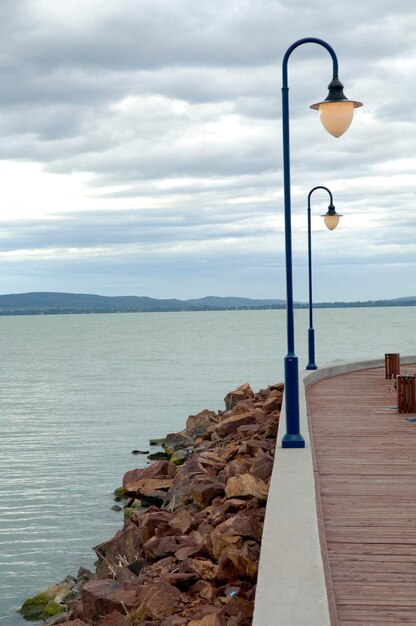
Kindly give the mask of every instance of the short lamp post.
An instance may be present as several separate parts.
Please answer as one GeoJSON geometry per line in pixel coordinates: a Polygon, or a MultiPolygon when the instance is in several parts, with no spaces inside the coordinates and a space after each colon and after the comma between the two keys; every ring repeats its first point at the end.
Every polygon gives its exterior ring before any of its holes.
{"type": "Polygon", "coordinates": [[[333,203],[333,197],[331,192],[327,187],[321,186],[316,186],[309,192],[308,197],[307,217],[308,219],[308,268],[309,290],[309,318],[308,341],[308,363],[306,367],[307,370],[316,370],[317,366],[315,362],[315,345],[313,321],[313,308],[312,285],[312,254],[311,231],[311,197],[314,191],[322,189],[329,193],[330,201],[327,213],[320,217],[324,217],[325,224],[329,230],[334,230],[338,224],[341,214],[336,213],[335,207],[333,203]]]}
{"type": "Polygon", "coordinates": [[[335,52],[331,46],[321,39],[309,37],[298,40],[289,47],[284,56],[282,66],[282,104],[283,150],[284,197],[285,217],[285,244],[287,331],[287,345],[288,351],[285,360],[285,392],[286,432],[282,440],[282,448],[302,448],[306,445],[304,439],[300,432],[299,402],[298,360],[295,353],[293,295],[291,218],[290,150],[289,145],[289,99],[288,76],[288,61],[291,54],[296,48],[305,43],[315,43],[325,48],[331,56],[333,65],[333,77],[328,87],[329,91],[327,99],[310,107],[319,111],[321,122],[328,131],[336,137],[342,135],[348,128],[353,118],[354,108],[361,106],[361,102],[349,101],[343,93],[343,86],[338,77],[338,62],[335,52]]]}

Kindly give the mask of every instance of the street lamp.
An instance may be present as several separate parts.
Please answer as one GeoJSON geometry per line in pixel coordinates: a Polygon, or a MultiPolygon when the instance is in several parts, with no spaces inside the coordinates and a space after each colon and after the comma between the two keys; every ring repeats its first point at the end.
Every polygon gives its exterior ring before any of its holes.
{"type": "Polygon", "coordinates": [[[308,197],[307,218],[308,216],[308,267],[309,289],[309,318],[308,341],[308,363],[306,367],[307,370],[316,370],[317,366],[315,362],[315,347],[313,321],[313,317],[312,280],[312,271],[311,218],[311,196],[313,192],[319,189],[325,190],[330,195],[330,202],[327,213],[320,217],[324,217],[325,224],[329,230],[334,230],[338,224],[339,220],[342,215],[336,213],[335,207],[333,204],[333,197],[331,192],[327,187],[321,186],[316,186],[309,192],[308,197]]]}
{"type": "Polygon", "coordinates": [[[346,131],[352,120],[354,108],[361,106],[361,103],[348,100],[343,93],[343,86],[338,77],[338,62],[335,52],[330,45],[321,39],[309,37],[298,40],[289,47],[284,56],[282,66],[282,104],[283,150],[284,197],[285,215],[285,244],[287,311],[287,343],[288,351],[285,360],[285,391],[286,433],[282,440],[282,448],[302,448],[306,445],[304,439],[300,432],[299,419],[299,397],[298,360],[295,354],[293,296],[292,261],[291,216],[290,167],[289,132],[289,99],[288,76],[288,61],[293,50],[305,43],[316,43],[325,48],[331,54],[333,65],[333,78],[328,87],[328,96],[324,101],[314,104],[312,108],[319,110],[321,122],[330,133],[337,137],[346,131]]]}

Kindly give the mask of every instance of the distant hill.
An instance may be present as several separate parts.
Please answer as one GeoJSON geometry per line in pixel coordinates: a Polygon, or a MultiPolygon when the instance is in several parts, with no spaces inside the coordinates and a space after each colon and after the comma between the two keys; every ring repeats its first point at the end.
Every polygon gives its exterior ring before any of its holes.
{"type": "Polygon", "coordinates": [[[258,300],[246,298],[222,297],[209,297],[184,301],[176,299],[156,299],[143,296],[117,296],[113,297],[90,294],[77,294],[54,292],[29,292],[31,293],[0,295],[0,314],[57,313],[102,312],[119,312],[138,311],[147,312],[151,311],[216,310],[255,308],[283,307],[285,303],[281,300],[258,300]]]}
{"type": "MultiPolygon", "coordinates": [[[[0,315],[54,314],[83,313],[143,312],[232,310],[285,308],[285,301],[277,299],[256,299],[233,297],[220,297],[210,296],[202,298],[186,300],[172,299],[156,299],[143,296],[103,296],[91,294],[79,294],[52,292],[32,292],[28,293],[0,295],[0,315]]],[[[327,302],[313,304],[317,308],[375,307],[380,306],[416,306],[416,295],[389,300],[342,302],[327,302]]],[[[296,308],[307,308],[307,303],[295,303],[296,308]]]]}

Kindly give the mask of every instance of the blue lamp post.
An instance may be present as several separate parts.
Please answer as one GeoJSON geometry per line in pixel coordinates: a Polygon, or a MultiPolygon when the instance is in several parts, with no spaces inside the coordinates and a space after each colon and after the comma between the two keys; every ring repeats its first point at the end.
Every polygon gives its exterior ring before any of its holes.
{"type": "Polygon", "coordinates": [[[285,253],[286,271],[287,345],[288,351],[285,360],[285,390],[286,432],[282,440],[282,448],[302,448],[306,445],[304,439],[300,432],[299,402],[298,360],[295,353],[293,296],[292,261],[291,215],[290,162],[289,135],[289,99],[288,76],[288,61],[291,54],[296,48],[305,43],[315,43],[325,48],[332,57],[333,69],[333,77],[328,87],[328,97],[323,101],[310,107],[319,110],[321,122],[330,133],[337,137],[347,130],[352,120],[354,108],[361,106],[361,103],[348,100],[343,92],[343,86],[338,77],[338,62],[335,52],[331,46],[321,39],[309,37],[298,40],[289,47],[284,56],[282,66],[282,104],[283,150],[284,197],[285,217],[285,253]]]}
{"type": "Polygon", "coordinates": [[[339,219],[342,215],[337,213],[333,204],[333,197],[331,192],[327,187],[321,186],[316,186],[309,192],[308,197],[307,218],[308,216],[308,268],[309,290],[309,318],[308,341],[308,363],[306,367],[307,370],[316,370],[317,366],[315,362],[315,347],[313,321],[313,309],[312,286],[312,255],[311,232],[311,196],[314,191],[322,189],[329,193],[330,201],[327,213],[320,217],[324,217],[325,223],[329,230],[334,230],[338,224],[339,219]]]}

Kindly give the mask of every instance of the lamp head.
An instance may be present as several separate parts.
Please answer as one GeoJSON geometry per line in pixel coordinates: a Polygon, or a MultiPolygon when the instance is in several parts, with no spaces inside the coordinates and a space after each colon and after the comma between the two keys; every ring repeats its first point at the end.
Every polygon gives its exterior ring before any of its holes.
{"type": "Polygon", "coordinates": [[[334,230],[338,224],[339,220],[342,215],[336,213],[335,207],[332,203],[329,205],[327,213],[323,215],[325,224],[329,230],[334,230]]]}
{"type": "Polygon", "coordinates": [[[328,96],[324,101],[311,105],[311,109],[319,110],[320,118],[323,125],[329,133],[336,137],[341,136],[349,127],[353,118],[354,109],[362,106],[362,102],[348,100],[343,91],[343,85],[339,80],[337,75],[335,75],[328,87],[328,96]]]}

